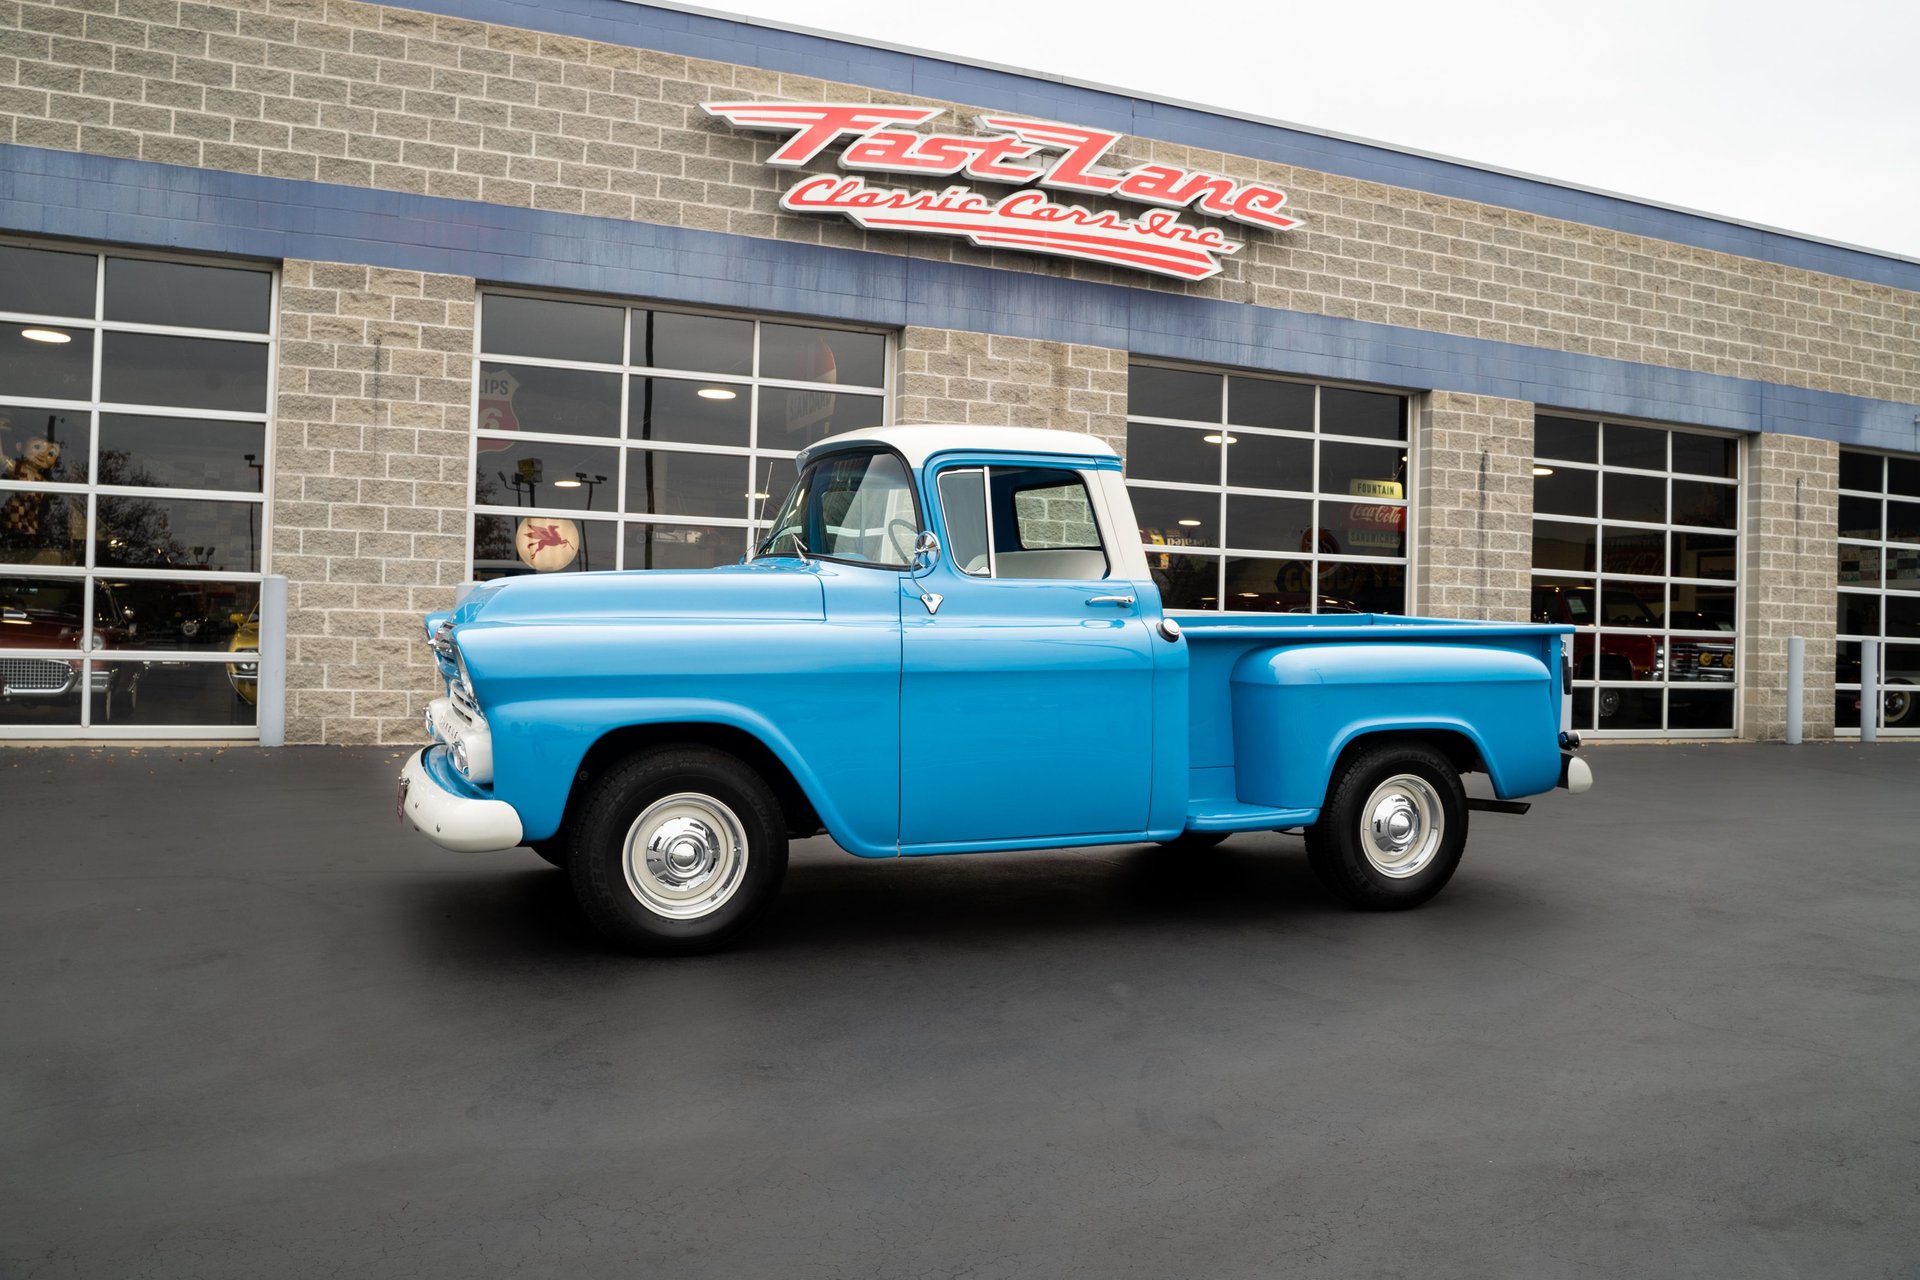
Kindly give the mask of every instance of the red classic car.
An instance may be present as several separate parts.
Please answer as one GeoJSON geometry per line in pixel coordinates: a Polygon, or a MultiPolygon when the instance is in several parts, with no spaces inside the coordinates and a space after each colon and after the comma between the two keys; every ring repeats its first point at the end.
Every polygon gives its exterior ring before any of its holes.
{"type": "MultiPolygon", "coordinates": [[[[84,583],[76,580],[26,577],[0,578],[0,702],[43,702],[81,697],[84,583]],[[72,650],[74,657],[13,656],[17,650],[72,650]]],[[[95,700],[97,720],[108,720],[133,708],[144,663],[95,663],[89,689],[95,700]]],[[[99,648],[125,647],[132,642],[135,627],[106,583],[94,584],[94,643],[99,648]]]]}

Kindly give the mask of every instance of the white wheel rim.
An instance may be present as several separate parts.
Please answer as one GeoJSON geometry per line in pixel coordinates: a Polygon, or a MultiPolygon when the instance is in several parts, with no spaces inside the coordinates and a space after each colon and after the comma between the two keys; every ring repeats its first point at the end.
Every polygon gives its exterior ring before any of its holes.
{"type": "Polygon", "coordinates": [[[674,920],[705,917],[725,905],[741,887],[748,860],[748,846],[743,824],[729,807],[713,797],[697,793],[676,793],[652,802],[635,820],[625,838],[622,861],[629,890],[651,912],[674,920]]]}
{"type": "Polygon", "coordinates": [[[1370,794],[1360,813],[1360,845],[1370,865],[1382,875],[1396,879],[1412,877],[1424,870],[1438,854],[1445,834],[1445,812],[1438,792],[1425,778],[1410,773],[1387,778],[1370,794]]]}

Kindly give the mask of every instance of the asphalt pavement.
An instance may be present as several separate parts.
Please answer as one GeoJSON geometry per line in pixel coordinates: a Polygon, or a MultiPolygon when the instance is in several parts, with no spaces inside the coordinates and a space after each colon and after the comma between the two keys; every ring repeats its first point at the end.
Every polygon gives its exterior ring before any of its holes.
{"type": "Polygon", "coordinates": [[[761,930],[728,954],[670,961],[613,954],[589,936],[562,877],[528,852],[455,856],[394,823],[395,749],[11,749],[0,765],[0,1277],[1207,1277],[1883,1277],[1920,1275],[1920,742],[1863,745],[1641,745],[1593,747],[1594,792],[1547,797],[1525,818],[1477,813],[1463,869],[1438,900],[1410,914],[1352,915],[1320,895],[1295,836],[1253,835],[1198,856],[1142,847],[862,862],[817,839],[797,846],[785,892],[761,930]]]}

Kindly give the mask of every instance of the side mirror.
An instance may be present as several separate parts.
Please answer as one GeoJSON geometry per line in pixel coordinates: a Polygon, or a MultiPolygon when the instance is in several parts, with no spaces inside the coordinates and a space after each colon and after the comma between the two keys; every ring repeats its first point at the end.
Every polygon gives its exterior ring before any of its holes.
{"type": "Polygon", "coordinates": [[[914,546],[911,573],[916,577],[927,572],[937,564],[941,551],[941,544],[936,534],[929,529],[920,533],[914,546]]]}

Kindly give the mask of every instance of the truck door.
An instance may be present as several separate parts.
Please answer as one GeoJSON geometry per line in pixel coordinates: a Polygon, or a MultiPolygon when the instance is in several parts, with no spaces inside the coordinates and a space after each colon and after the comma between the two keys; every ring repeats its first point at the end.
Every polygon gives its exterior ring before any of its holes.
{"type": "Polygon", "coordinates": [[[1135,832],[1147,826],[1153,747],[1153,652],[1136,585],[1112,573],[1111,540],[1134,531],[1102,530],[1082,475],[1070,466],[971,466],[944,468],[932,484],[945,550],[939,566],[921,579],[902,582],[901,847],[1135,832]],[[921,592],[943,597],[931,611],[921,592]]]}

